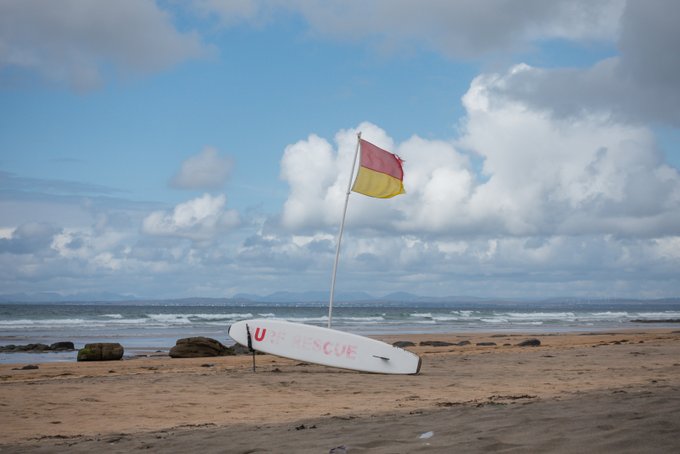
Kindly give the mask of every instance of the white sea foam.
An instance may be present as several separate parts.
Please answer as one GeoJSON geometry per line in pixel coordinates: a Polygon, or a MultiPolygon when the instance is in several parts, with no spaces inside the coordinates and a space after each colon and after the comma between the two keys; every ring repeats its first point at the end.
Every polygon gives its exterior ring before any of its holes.
{"type": "Polygon", "coordinates": [[[386,320],[381,316],[374,316],[372,317],[337,317],[336,320],[352,321],[361,322],[373,322],[386,320]]]}
{"type": "Polygon", "coordinates": [[[575,320],[576,316],[573,312],[512,312],[508,313],[502,314],[502,316],[507,317],[514,320],[567,320],[565,321],[575,320]]]}
{"type": "Polygon", "coordinates": [[[502,323],[508,323],[508,321],[507,319],[498,317],[499,318],[482,318],[479,320],[485,323],[497,324],[502,323]]]}
{"type": "Polygon", "coordinates": [[[242,313],[214,314],[201,313],[197,314],[188,314],[189,319],[210,320],[239,320],[251,318],[254,316],[250,313],[242,313]]]}
{"type": "Polygon", "coordinates": [[[680,318],[680,311],[666,311],[662,312],[639,312],[635,314],[635,318],[661,319],[667,319],[671,318],[675,319],[680,318]]]}
{"type": "Polygon", "coordinates": [[[615,312],[607,311],[605,312],[596,312],[590,313],[591,316],[595,318],[601,318],[608,319],[617,318],[615,319],[629,317],[629,313],[627,312],[615,312]]]}

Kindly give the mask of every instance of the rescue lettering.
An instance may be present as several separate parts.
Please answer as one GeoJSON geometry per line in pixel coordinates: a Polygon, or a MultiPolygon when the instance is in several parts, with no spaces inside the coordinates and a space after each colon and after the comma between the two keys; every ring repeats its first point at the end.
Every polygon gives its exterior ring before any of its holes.
{"type": "Polygon", "coordinates": [[[309,336],[295,336],[293,339],[293,346],[298,349],[308,351],[318,352],[329,357],[346,358],[352,360],[356,359],[357,351],[357,346],[340,342],[327,341],[309,336]]]}
{"type": "Polygon", "coordinates": [[[260,342],[265,338],[266,332],[266,328],[263,328],[261,332],[259,326],[255,331],[254,337],[256,341],[260,342]]]}

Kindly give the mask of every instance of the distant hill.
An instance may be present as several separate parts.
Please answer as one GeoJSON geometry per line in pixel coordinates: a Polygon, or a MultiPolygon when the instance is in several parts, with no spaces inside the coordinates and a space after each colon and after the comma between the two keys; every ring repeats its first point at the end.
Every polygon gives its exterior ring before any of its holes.
{"type": "MultiPolygon", "coordinates": [[[[222,305],[275,304],[294,304],[327,305],[329,298],[329,291],[310,291],[306,292],[277,292],[265,295],[242,293],[229,297],[214,298],[200,297],[151,299],[106,292],[87,292],[65,295],[54,292],[5,294],[0,296],[0,303],[22,303],[27,304],[50,303],[70,303],[79,304],[90,303],[142,305],[146,304],[200,306],[222,305]]],[[[374,303],[399,305],[403,304],[446,305],[455,304],[461,307],[484,305],[509,307],[529,304],[544,307],[560,306],[566,308],[590,305],[599,306],[604,309],[608,306],[623,306],[651,302],[659,304],[680,305],[680,298],[647,299],[556,297],[558,298],[486,298],[466,296],[449,296],[441,297],[423,296],[405,292],[395,292],[380,296],[374,296],[364,292],[337,292],[335,298],[336,304],[367,304],[374,303]]]]}

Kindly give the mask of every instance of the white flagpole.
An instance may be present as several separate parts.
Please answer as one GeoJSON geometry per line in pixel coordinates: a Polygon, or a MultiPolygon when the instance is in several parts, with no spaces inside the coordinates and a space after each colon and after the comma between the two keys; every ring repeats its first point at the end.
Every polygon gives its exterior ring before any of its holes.
{"type": "Polygon", "coordinates": [[[351,172],[350,173],[349,181],[346,194],[343,213],[336,245],[336,252],[332,275],[330,294],[328,318],[328,328],[331,328],[332,320],[332,310],[333,306],[336,276],[340,250],[341,242],[343,234],[346,215],[353,177],[360,145],[361,132],[357,132],[357,141],[355,153],[351,172]]]}

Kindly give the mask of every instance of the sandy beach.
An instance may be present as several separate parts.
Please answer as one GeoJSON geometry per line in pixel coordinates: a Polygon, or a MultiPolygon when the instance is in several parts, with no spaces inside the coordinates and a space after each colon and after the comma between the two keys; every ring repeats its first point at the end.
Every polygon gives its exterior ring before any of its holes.
{"type": "Polygon", "coordinates": [[[418,346],[408,348],[424,358],[421,373],[416,376],[385,376],[338,370],[265,355],[257,356],[257,371],[253,373],[249,356],[190,359],[155,357],[100,363],[43,363],[37,369],[21,370],[22,365],[0,364],[0,448],[2,452],[127,452],[139,449],[154,452],[298,453],[335,453],[497,452],[680,452],[680,331],[651,329],[601,333],[539,334],[467,334],[382,336],[384,340],[470,342],[469,346],[418,346]],[[539,347],[521,347],[516,344],[531,337],[541,340],[539,347]]]}

